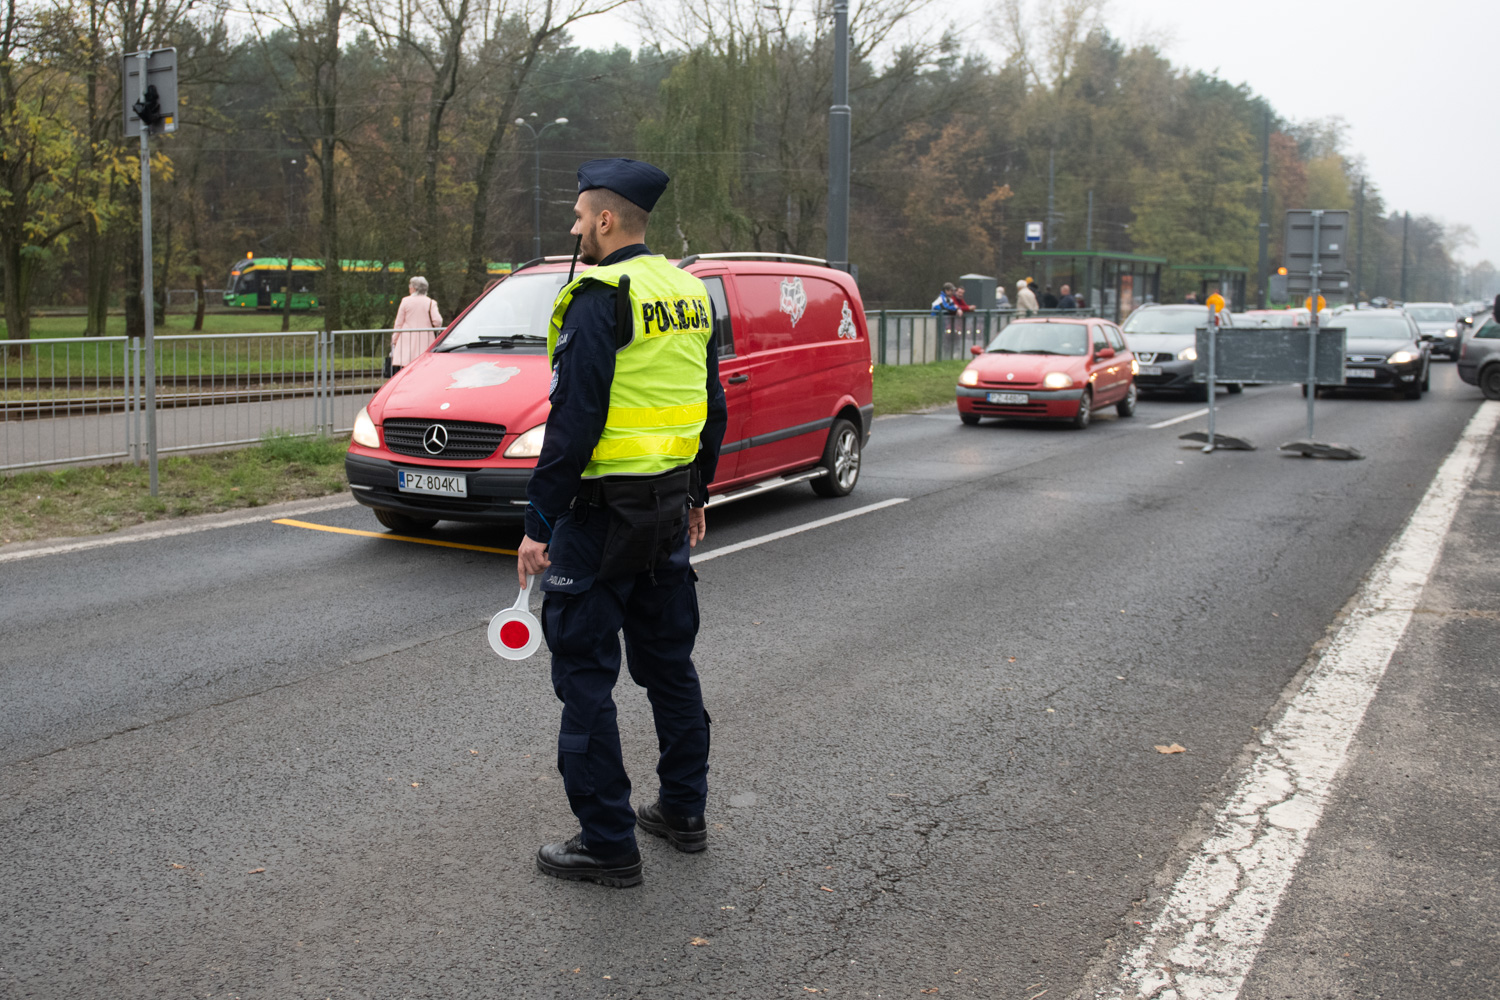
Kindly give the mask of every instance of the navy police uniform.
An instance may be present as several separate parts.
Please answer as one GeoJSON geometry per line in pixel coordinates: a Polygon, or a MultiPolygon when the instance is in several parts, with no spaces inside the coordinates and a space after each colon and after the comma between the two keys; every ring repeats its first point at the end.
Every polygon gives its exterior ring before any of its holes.
{"type": "MultiPolygon", "coordinates": [[[[631,679],[647,690],[659,742],[660,808],[685,817],[704,813],[710,725],[692,656],[700,616],[685,526],[667,560],[648,572],[602,579],[598,575],[610,513],[589,499],[582,474],[605,426],[616,355],[616,287],[595,283],[579,287],[565,313],[555,347],[550,417],[539,461],[528,486],[527,537],[549,545],[550,568],[543,573],[543,631],[552,654],[552,683],[563,706],[557,758],[569,802],[582,827],[581,846],[594,856],[622,856],[634,852],[636,817],[630,802],[631,785],[624,767],[612,691],[619,675],[621,630],[631,679]]],[[[719,382],[716,345],[710,340],[706,358],[707,420],[700,434],[691,503],[704,506],[727,422],[726,400],[719,382]]],[[[637,175],[617,173],[611,165],[632,161],[592,161],[579,171],[580,187],[609,187],[650,211],[667,180],[658,170],[659,187],[641,192],[637,175]]],[[[650,253],[642,243],[618,249],[599,263],[607,266],[650,253]]]]}

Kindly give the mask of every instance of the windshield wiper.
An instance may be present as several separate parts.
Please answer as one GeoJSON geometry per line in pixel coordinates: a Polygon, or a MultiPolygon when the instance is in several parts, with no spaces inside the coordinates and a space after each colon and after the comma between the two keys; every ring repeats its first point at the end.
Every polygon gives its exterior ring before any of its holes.
{"type": "Polygon", "coordinates": [[[518,342],[544,342],[546,338],[540,335],[532,334],[509,334],[505,335],[479,335],[475,340],[455,344],[451,346],[441,345],[435,348],[433,352],[448,352],[469,349],[479,347],[498,347],[502,349],[512,349],[516,347],[518,342]]]}
{"type": "Polygon", "coordinates": [[[988,351],[987,353],[1021,353],[1014,350],[1005,348],[995,348],[988,351]]]}

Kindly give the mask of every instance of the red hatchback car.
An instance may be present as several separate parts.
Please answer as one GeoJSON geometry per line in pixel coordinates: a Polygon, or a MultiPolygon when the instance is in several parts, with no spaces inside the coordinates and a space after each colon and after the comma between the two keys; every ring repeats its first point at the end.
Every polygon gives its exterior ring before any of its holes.
{"type": "MultiPolygon", "coordinates": [[[[429,527],[440,520],[517,524],[525,513],[527,483],[541,450],[549,408],[546,335],[554,299],[569,277],[568,257],[526,263],[475,301],[428,350],[394,376],[357,416],[345,468],[353,495],[387,527],[400,532],[429,527]]],[[[800,481],[823,496],[843,496],[854,490],[873,417],[871,355],[861,297],[852,276],[814,259],[764,254],[704,254],[678,264],[704,281],[714,305],[720,376],[728,403],[728,423],[711,497],[714,505],[800,481]]]]}
{"type": "Polygon", "coordinates": [[[959,414],[964,424],[974,425],[985,416],[1067,420],[1077,429],[1087,428],[1093,411],[1113,404],[1122,418],[1134,415],[1137,401],[1136,364],[1119,328],[1109,321],[1097,318],[1041,319],[1018,319],[1004,328],[985,348],[970,348],[977,357],[962,371],[956,391],[959,414]]]}

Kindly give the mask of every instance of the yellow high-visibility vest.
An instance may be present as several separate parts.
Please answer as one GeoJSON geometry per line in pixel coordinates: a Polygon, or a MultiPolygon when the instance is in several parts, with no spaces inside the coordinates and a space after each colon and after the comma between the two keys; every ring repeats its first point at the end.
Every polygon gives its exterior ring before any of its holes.
{"type": "Polygon", "coordinates": [[[712,309],[704,282],[657,256],[643,256],[590,270],[558,292],[548,330],[548,364],[555,365],[555,349],[565,313],[581,283],[595,281],[618,288],[621,276],[628,275],[633,334],[630,342],[617,352],[605,427],[582,476],[588,478],[620,474],[644,475],[667,471],[692,461],[699,449],[699,439],[707,417],[707,349],[712,336],[712,309]]]}

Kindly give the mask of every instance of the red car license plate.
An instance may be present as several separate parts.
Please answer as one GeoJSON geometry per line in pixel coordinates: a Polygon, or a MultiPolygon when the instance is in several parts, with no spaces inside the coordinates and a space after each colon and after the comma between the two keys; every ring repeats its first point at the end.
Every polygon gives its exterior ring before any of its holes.
{"type": "Polygon", "coordinates": [[[1029,395],[1024,393],[996,392],[988,392],[986,398],[988,402],[993,404],[1022,405],[1029,403],[1029,395]]]}

